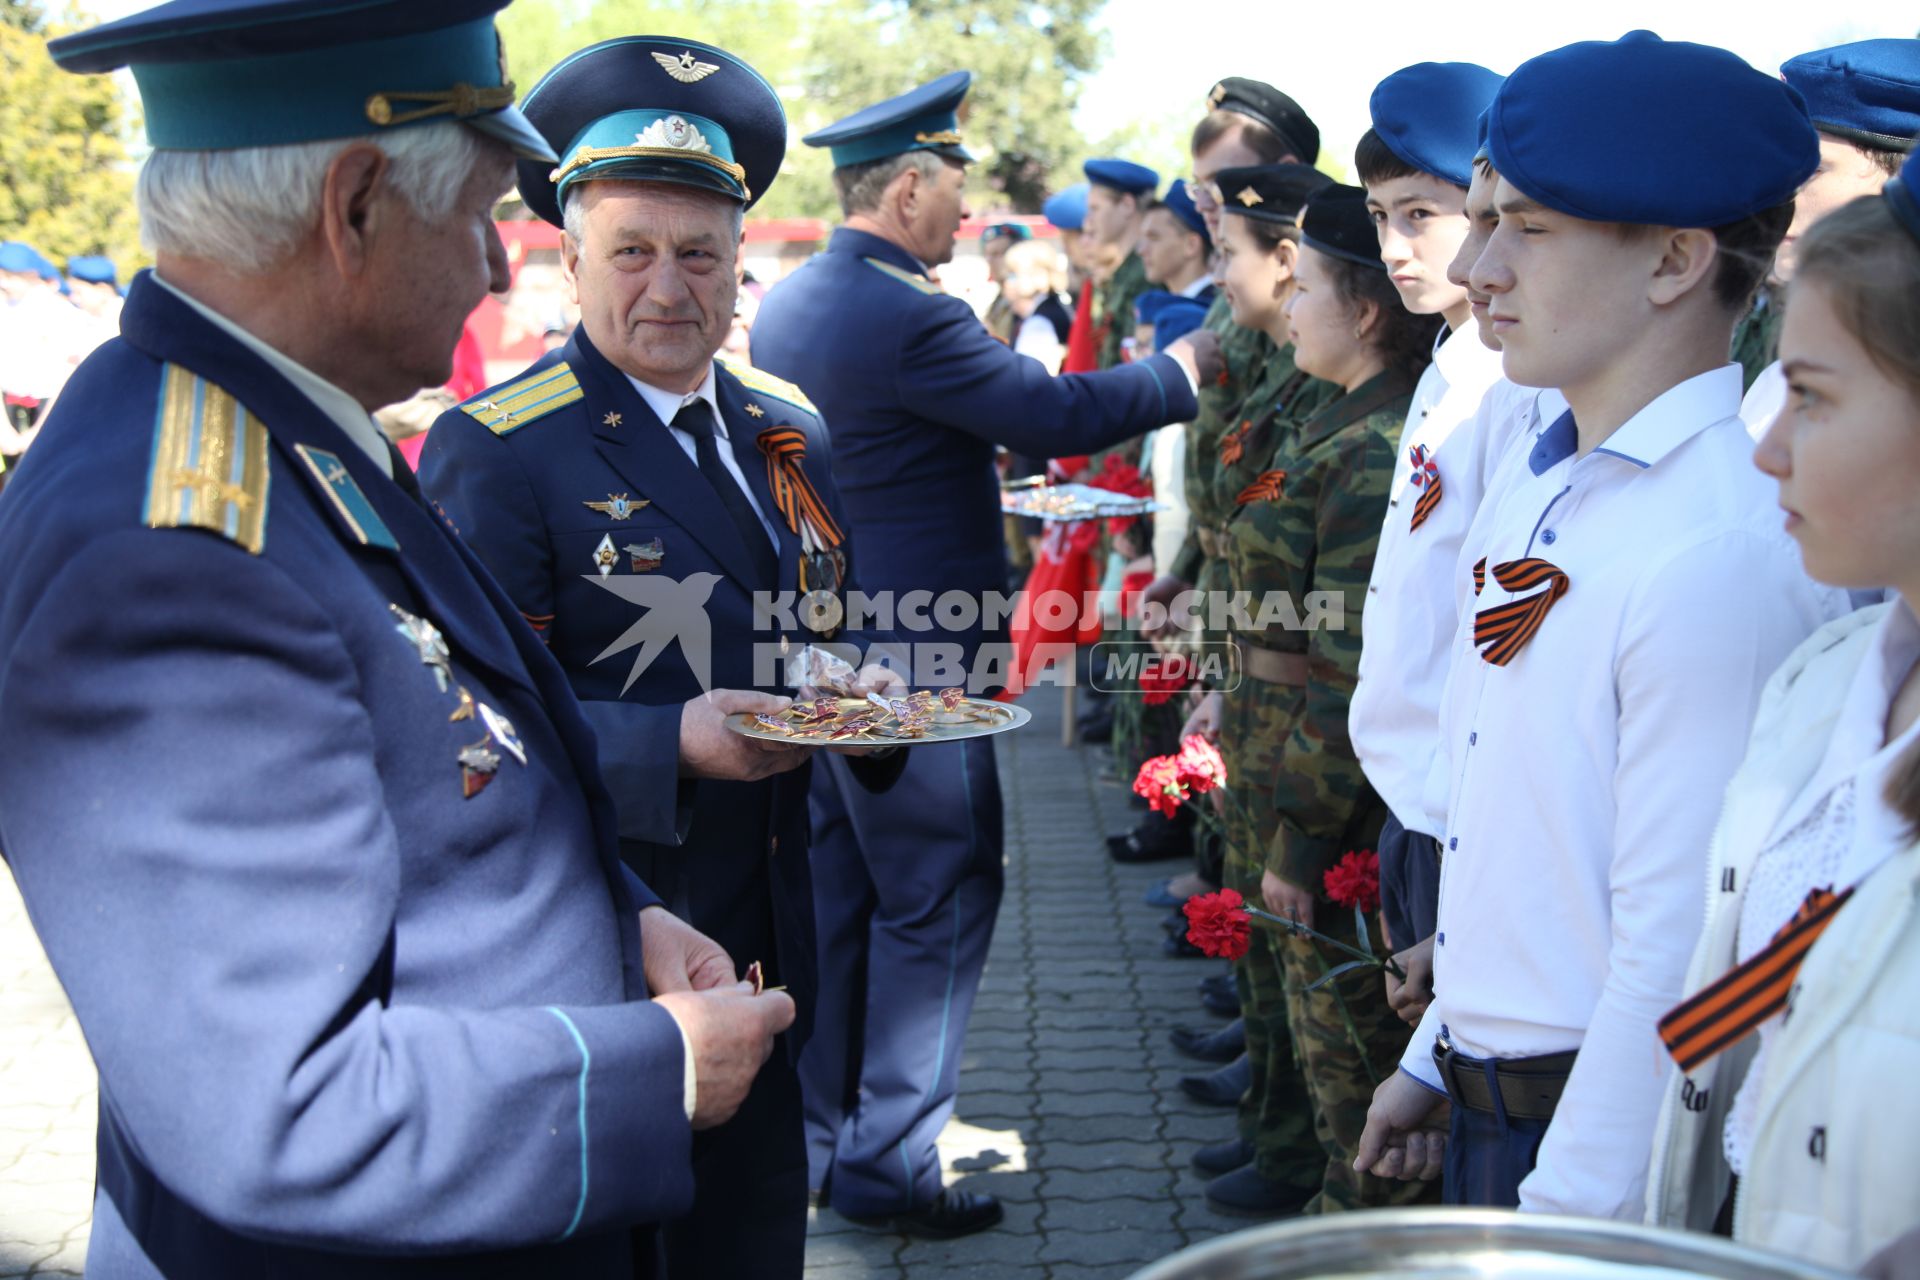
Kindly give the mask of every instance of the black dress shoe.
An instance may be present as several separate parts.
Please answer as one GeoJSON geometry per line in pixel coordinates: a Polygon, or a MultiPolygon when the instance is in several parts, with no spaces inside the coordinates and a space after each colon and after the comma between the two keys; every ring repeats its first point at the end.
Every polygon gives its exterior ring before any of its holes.
{"type": "Polygon", "coordinates": [[[1224,972],[1211,975],[1198,982],[1198,989],[1203,997],[1210,994],[1222,994],[1234,1000],[1237,1007],[1238,997],[1237,977],[1233,970],[1229,969],[1224,972]]]}
{"type": "Polygon", "coordinates": [[[1144,820],[1141,825],[1126,833],[1107,837],[1107,844],[1113,861],[1124,864],[1142,863],[1188,857],[1192,854],[1191,834],[1187,829],[1156,815],[1144,820]]]}
{"type": "Polygon", "coordinates": [[[1200,1002],[1203,1008],[1209,1012],[1222,1017],[1237,1017],[1241,1015],[1242,1008],[1236,989],[1225,993],[1208,992],[1203,994],[1200,1002]]]}
{"type": "Polygon", "coordinates": [[[1206,1202],[1209,1208],[1221,1214],[1252,1218],[1281,1218],[1298,1214],[1317,1192],[1266,1178],[1249,1163],[1212,1180],[1206,1188],[1206,1202]]]}
{"type": "Polygon", "coordinates": [[[1230,1063],[1246,1051],[1244,1020],[1237,1019],[1227,1025],[1213,1029],[1175,1028],[1170,1035],[1171,1044],[1182,1054],[1199,1060],[1224,1064],[1230,1063]]]}
{"type": "Polygon", "coordinates": [[[1183,1077],[1180,1082],[1181,1089],[1196,1100],[1209,1105],[1223,1107],[1237,1107],[1251,1084],[1250,1060],[1243,1054],[1238,1058],[1212,1074],[1183,1077]]]}
{"type": "Polygon", "coordinates": [[[842,1214],[849,1220],[869,1230],[886,1231],[928,1239],[953,1239],[978,1232],[999,1224],[1004,1216],[1002,1207],[995,1196],[948,1187],[927,1206],[902,1213],[875,1215],[842,1214]]]}
{"type": "Polygon", "coordinates": [[[1254,1159],[1255,1151],[1254,1144],[1238,1137],[1202,1147],[1195,1152],[1191,1159],[1192,1166],[1198,1171],[1212,1178],[1249,1165],[1254,1159]]]}
{"type": "Polygon", "coordinates": [[[1187,940],[1184,936],[1170,936],[1162,942],[1162,954],[1172,958],[1184,958],[1188,959],[1205,958],[1207,953],[1187,940]]]}

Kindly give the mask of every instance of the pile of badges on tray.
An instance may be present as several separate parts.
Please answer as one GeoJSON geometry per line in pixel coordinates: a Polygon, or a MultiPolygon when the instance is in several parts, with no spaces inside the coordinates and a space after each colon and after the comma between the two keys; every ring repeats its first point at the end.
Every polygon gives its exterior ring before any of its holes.
{"type": "Polygon", "coordinates": [[[967,699],[963,689],[956,687],[935,692],[920,690],[900,699],[870,693],[865,699],[825,697],[797,702],[780,712],[752,716],[752,726],[761,730],[799,739],[829,742],[901,742],[928,738],[935,725],[959,725],[994,719],[993,708],[967,699]]]}

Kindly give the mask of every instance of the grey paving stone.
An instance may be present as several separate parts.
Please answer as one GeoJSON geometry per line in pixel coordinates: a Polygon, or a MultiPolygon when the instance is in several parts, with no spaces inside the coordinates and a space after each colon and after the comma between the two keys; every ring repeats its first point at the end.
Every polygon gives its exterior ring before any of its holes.
{"type": "Polygon", "coordinates": [[[1043,1261],[1095,1265],[1121,1263],[1141,1264],[1158,1259],[1183,1247],[1183,1237],[1175,1231],[1114,1230],[1095,1234],[1050,1236],[1038,1254],[1043,1261]]]}
{"type": "Polygon", "coordinates": [[[1043,1196],[1050,1207],[1064,1200],[1096,1201],[1118,1196],[1155,1200],[1175,1196],[1178,1179],[1174,1173],[1164,1168],[1146,1169],[1111,1168],[1095,1172],[1061,1169],[1047,1172],[1043,1196]]]}
{"type": "Polygon", "coordinates": [[[1119,1114],[1076,1116],[1044,1112],[1034,1123],[1034,1135],[1042,1144],[1118,1141],[1157,1140],[1161,1138],[1159,1117],[1144,1109],[1131,1115],[1119,1114]]]}
{"type": "Polygon", "coordinates": [[[1058,1141],[1042,1144],[1038,1164],[1049,1171],[1057,1169],[1092,1171],[1115,1168],[1158,1169],[1169,1167],[1170,1155],[1168,1145],[1153,1138],[1088,1142],[1058,1141]]]}

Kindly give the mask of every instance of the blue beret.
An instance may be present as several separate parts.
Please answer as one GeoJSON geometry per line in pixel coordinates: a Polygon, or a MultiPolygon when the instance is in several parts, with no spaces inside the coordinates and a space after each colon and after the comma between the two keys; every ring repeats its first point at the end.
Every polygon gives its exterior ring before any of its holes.
{"type": "Polygon", "coordinates": [[[1797,56],[1781,66],[1781,78],[1804,97],[1810,119],[1818,129],[1883,150],[1911,151],[1920,128],[1920,38],[1883,38],[1846,44],[1797,56]]]}
{"type": "Polygon", "coordinates": [[[1375,89],[1370,100],[1371,126],[1384,144],[1406,165],[1461,187],[1470,186],[1479,122],[1503,81],[1503,77],[1474,63],[1428,63],[1407,67],[1388,76],[1375,89]]]}
{"type": "Polygon", "coordinates": [[[1211,238],[1204,219],[1195,205],[1184,179],[1175,179],[1169,186],[1162,203],[1180,222],[1193,232],[1200,235],[1205,243],[1211,247],[1211,238]]]}
{"type": "Polygon", "coordinates": [[[1145,166],[1117,158],[1102,158],[1087,161],[1083,166],[1084,174],[1090,182],[1128,194],[1151,196],[1158,188],[1160,180],[1157,172],[1145,166]]]}
{"type": "Polygon", "coordinates": [[[1904,163],[1899,174],[1887,183],[1882,194],[1892,213],[1916,242],[1920,244],[1920,153],[1915,153],[1904,163]]]}
{"type": "Polygon", "coordinates": [[[1192,299],[1179,298],[1163,307],[1154,323],[1154,341],[1156,353],[1164,351],[1170,344],[1201,326],[1206,318],[1208,306],[1192,299]]]}
{"type": "Polygon", "coordinates": [[[1635,31],[1614,42],[1579,42],[1528,60],[1507,77],[1488,112],[1488,148],[1494,170],[1541,205],[1585,220],[1696,228],[1721,227],[1786,202],[1818,165],[1818,140],[1799,93],[1721,48],[1663,40],[1651,32],[1635,31]]]}
{"type": "Polygon", "coordinates": [[[39,274],[39,256],[30,246],[18,241],[7,241],[0,244],[0,272],[15,274],[39,274]]]}
{"type": "Polygon", "coordinates": [[[1138,295],[1134,304],[1136,324],[1154,324],[1165,307],[1180,300],[1180,295],[1164,290],[1151,290],[1138,295]]]}
{"type": "Polygon", "coordinates": [[[87,74],[130,67],[141,94],[148,140],[157,149],[216,150],[340,139],[416,124],[456,120],[495,137],[523,156],[551,159],[544,142],[512,105],[515,92],[492,16],[510,0],[177,0],[49,42],[49,51],[60,67],[87,74]]]}
{"type": "Polygon", "coordinates": [[[71,279],[100,284],[113,285],[117,283],[117,273],[115,265],[110,259],[103,256],[76,256],[68,259],[67,274],[71,279]]]}
{"type": "Polygon", "coordinates": [[[1088,183],[1077,183],[1049,197],[1043,204],[1042,214],[1050,224],[1061,230],[1078,231],[1083,229],[1087,205],[1088,183]]]}
{"type": "Polygon", "coordinates": [[[1312,194],[1299,218],[1302,244],[1335,258],[1386,272],[1371,212],[1367,207],[1365,188],[1341,184],[1331,184],[1312,194]]]}
{"type": "Polygon", "coordinates": [[[973,73],[963,70],[950,73],[900,96],[866,107],[801,139],[807,146],[829,148],[835,168],[861,164],[916,150],[930,150],[968,164],[976,157],[963,146],[959,123],[960,105],[970,87],[973,73]]]}
{"type": "Polygon", "coordinates": [[[777,93],[750,65],[716,47],[678,37],[634,36],[599,42],[560,61],[528,93],[521,107],[560,158],[557,166],[525,161],[519,167],[519,189],[530,210],[554,225],[562,225],[566,192],[576,183],[595,180],[658,181],[713,190],[752,206],[776,178],[786,149],[786,118],[777,93]]]}

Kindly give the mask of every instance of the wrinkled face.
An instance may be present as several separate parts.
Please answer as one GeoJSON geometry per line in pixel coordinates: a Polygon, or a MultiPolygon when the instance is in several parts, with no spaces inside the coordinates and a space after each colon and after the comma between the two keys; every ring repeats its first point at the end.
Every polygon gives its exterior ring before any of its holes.
{"type": "Polygon", "coordinates": [[[1135,197],[1123,194],[1097,183],[1090,186],[1083,230],[1097,245],[1120,248],[1123,253],[1132,250],[1135,233],[1137,202],[1135,197]]]}
{"type": "Polygon", "coordinates": [[[1190,193],[1215,245],[1219,245],[1222,237],[1222,194],[1212,179],[1222,169],[1252,166],[1262,163],[1259,154],[1243,142],[1243,130],[1237,128],[1223,134],[1202,152],[1193,155],[1193,174],[1189,186],[1190,193]]]}
{"type": "Polygon", "coordinates": [[[1794,216],[1787,235],[1775,256],[1774,276],[1781,281],[1791,281],[1795,266],[1795,245],[1798,237],[1823,217],[1860,196],[1880,193],[1889,177],[1872,158],[1850,142],[1822,133],[1819,137],[1820,162],[1814,173],[1796,194],[1794,216]]]}
{"type": "Polygon", "coordinates": [[[1659,236],[1622,236],[1615,225],[1583,220],[1542,207],[1501,176],[1492,192],[1498,221],[1470,273],[1471,287],[1488,296],[1488,318],[1503,351],[1505,377],[1521,386],[1565,388],[1585,385],[1601,375],[1653,317],[1647,290],[1665,251],[1659,236]]]}
{"type": "Polygon", "coordinates": [[[495,206],[512,185],[512,155],[503,147],[488,144],[448,215],[430,222],[422,219],[405,199],[383,184],[378,194],[381,233],[369,239],[368,279],[380,282],[380,303],[360,319],[370,350],[377,352],[385,365],[368,383],[398,387],[394,400],[404,399],[419,388],[443,385],[451,375],[453,353],[467,318],[489,292],[504,292],[511,284],[506,252],[493,219],[495,206]]]}
{"type": "Polygon", "coordinates": [[[1355,332],[1358,321],[1353,304],[1341,295],[1329,257],[1310,246],[1301,249],[1292,295],[1286,305],[1289,336],[1295,348],[1295,358],[1299,368],[1313,376],[1343,382],[1344,376],[1365,354],[1363,338],[1355,332]]]}
{"type": "Polygon", "coordinates": [[[1251,234],[1247,217],[1231,216],[1222,219],[1222,237],[1218,245],[1222,260],[1222,289],[1227,298],[1235,324],[1270,334],[1280,327],[1281,309],[1294,274],[1294,246],[1283,245],[1272,251],[1251,234]]]}
{"type": "Polygon", "coordinates": [[[1184,281],[1205,265],[1201,239],[1164,206],[1157,206],[1144,217],[1138,248],[1148,282],[1161,286],[1175,280],[1184,281]]]}
{"type": "Polygon", "coordinates": [[[915,256],[931,267],[952,262],[958,230],[968,211],[965,196],[967,177],[965,165],[956,160],[943,156],[944,163],[933,179],[918,179],[904,198],[902,216],[914,243],[915,256]]]}
{"type": "Polygon", "coordinates": [[[1470,279],[1471,271],[1497,224],[1498,216],[1493,203],[1493,190],[1498,178],[1487,165],[1477,165],[1465,201],[1467,231],[1447,272],[1448,281],[1465,291],[1480,340],[1488,349],[1501,350],[1501,343],[1494,331],[1488,312],[1489,299],[1486,294],[1473,288],[1470,279]]]}
{"type": "Polygon", "coordinates": [[[1920,406],[1906,387],[1887,376],[1838,318],[1824,283],[1804,278],[1791,289],[1780,338],[1780,354],[1790,390],[1787,404],[1755,449],[1755,464],[1778,482],[1780,504],[1786,511],[1786,527],[1799,544],[1807,574],[1828,584],[1861,589],[1911,583],[1920,558],[1920,503],[1915,502],[1913,477],[1920,466],[1920,406]]]}
{"type": "Polygon", "coordinates": [[[1372,217],[1390,277],[1408,311],[1421,315],[1443,314],[1458,307],[1467,299],[1464,288],[1449,281],[1448,270],[1468,232],[1464,190],[1440,178],[1422,173],[1395,178],[1367,187],[1367,207],[1372,217]]]}
{"type": "Polygon", "coordinates": [[[584,183],[577,198],[584,216],[582,242],[563,236],[562,257],[567,279],[589,339],[613,364],[632,376],[663,389],[691,391],[698,386],[731,327],[738,285],[735,265],[738,248],[737,204],[721,194],[669,183],[604,181],[584,183]]]}

